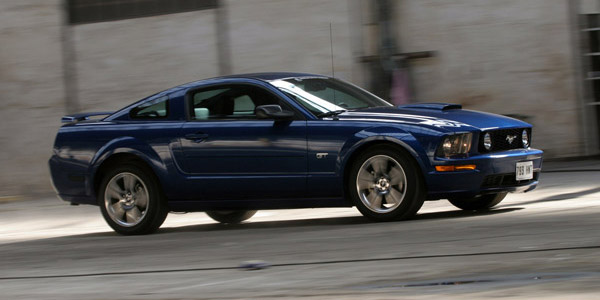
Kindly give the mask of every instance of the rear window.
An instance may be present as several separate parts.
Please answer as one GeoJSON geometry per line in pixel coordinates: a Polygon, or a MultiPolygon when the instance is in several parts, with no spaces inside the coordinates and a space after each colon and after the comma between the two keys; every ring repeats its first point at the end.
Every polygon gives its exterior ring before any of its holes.
{"type": "Polygon", "coordinates": [[[168,117],[168,96],[164,96],[144,103],[130,110],[130,114],[131,118],[140,119],[163,119],[168,117]]]}

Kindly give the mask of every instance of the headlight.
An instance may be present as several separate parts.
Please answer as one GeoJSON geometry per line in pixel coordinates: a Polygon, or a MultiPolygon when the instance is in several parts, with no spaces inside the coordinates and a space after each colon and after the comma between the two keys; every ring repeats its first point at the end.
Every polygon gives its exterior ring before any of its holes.
{"type": "Polygon", "coordinates": [[[472,133],[464,133],[460,134],[455,134],[447,136],[443,139],[441,144],[438,148],[437,152],[437,156],[444,157],[448,157],[467,154],[470,150],[472,141],[472,133]]]}
{"type": "Polygon", "coordinates": [[[484,148],[489,151],[492,147],[492,142],[491,135],[489,133],[485,133],[483,141],[484,148]]]}
{"type": "Polygon", "coordinates": [[[526,129],[522,131],[522,143],[524,148],[528,148],[530,144],[529,136],[527,131],[526,129]]]}

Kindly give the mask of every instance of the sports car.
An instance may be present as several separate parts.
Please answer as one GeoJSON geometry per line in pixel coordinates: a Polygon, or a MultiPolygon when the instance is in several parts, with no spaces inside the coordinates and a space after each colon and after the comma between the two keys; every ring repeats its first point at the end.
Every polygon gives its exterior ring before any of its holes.
{"type": "Polygon", "coordinates": [[[426,200],[448,199],[455,207],[467,210],[484,210],[495,206],[510,192],[525,192],[536,188],[542,164],[543,151],[531,148],[532,125],[519,120],[499,115],[462,109],[461,105],[445,103],[416,103],[397,107],[356,86],[336,78],[303,73],[255,73],[214,78],[184,84],[152,95],[115,112],[82,113],[63,116],[64,125],[58,130],[49,164],[52,182],[59,198],[71,203],[98,205],[107,224],[120,234],[145,234],[158,230],[169,212],[205,211],[211,218],[224,223],[237,223],[247,220],[258,210],[321,207],[356,207],[364,216],[377,221],[401,220],[414,216],[426,200]]]}

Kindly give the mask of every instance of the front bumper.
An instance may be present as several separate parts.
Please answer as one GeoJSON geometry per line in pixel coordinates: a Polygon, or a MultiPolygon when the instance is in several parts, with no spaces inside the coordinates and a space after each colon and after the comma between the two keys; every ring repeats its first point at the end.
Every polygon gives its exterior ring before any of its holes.
{"type": "Polygon", "coordinates": [[[526,192],[532,190],[537,186],[542,166],[543,151],[536,149],[517,149],[505,151],[478,155],[467,158],[438,160],[434,161],[434,165],[476,165],[476,169],[463,171],[449,172],[438,172],[433,170],[425,175],[428,188],[427,200],[443,199],[461,197],[471,197],[482,194],[505,192],[526,192]],[[515,176],[516,170],[516,162],[533,161],[534,178],[530,180],[517,181],[515,176]]]}

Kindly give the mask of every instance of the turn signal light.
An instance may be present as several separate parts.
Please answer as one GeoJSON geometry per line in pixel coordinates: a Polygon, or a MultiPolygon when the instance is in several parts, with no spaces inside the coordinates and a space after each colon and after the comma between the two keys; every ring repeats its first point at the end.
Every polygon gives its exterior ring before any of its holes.
{"type": "Polygon", "coordinates": [[[447,165],[445,166],[435,166],[436,171],[441,172],[464,171],[462,170],[474,170],[476,169],[476,165],[447,165]]]}

